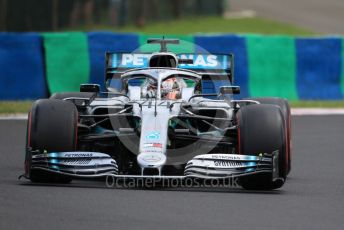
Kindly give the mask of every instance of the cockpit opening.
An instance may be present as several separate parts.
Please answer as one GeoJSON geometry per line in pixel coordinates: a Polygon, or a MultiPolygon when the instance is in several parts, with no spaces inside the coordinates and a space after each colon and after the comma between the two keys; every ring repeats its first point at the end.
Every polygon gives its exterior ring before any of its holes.
{"type": "Polygon", "coordinates": [[[157,98],[168,100],[178,100],[182,98],[182,93],[183,89],[190,88],[188,89],[194,90],[196,85],[195,81],[184,76],[180,76],[175,74],[164,79],[158,88],[158,83],[155,79],[148,77],[143,76],[141,77],[136,77],[132,79],[128,80],[128,90],[140,90],[140,99],[144,99],[157,98]],[[157,95],[160,94],[159,98],[157,95]]]}

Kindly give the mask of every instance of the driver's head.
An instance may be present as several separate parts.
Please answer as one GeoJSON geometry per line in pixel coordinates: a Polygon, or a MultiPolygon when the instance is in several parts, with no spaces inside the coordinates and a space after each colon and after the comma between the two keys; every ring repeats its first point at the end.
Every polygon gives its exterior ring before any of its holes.
{"type": "Polygon", "coordinates": [[[180,96],[181,87],[178,82],[176,77],[174,77],[167,79],[162,82],[161,92],[162,90],[162,99],[175,100],[181,97],[180,96]]]}

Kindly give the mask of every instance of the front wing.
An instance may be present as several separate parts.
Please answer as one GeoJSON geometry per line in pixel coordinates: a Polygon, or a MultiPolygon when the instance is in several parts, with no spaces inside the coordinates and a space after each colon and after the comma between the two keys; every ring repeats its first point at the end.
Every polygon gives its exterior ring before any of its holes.
{"type": "Polygon", "coordinates": [[[29,162],[30,170],[40,170],[56,174],[64,175],[79,178],[93,178],[110,176],[114,178],[133,178],[170,179],[184,179],[188,178],[215,179],[231,178],[251,175],[255,174],[270,173],[273,181],[282,180],[279,176],[278,162],[279,154],[278,150],[270,154],[264,153],[257,156],[253,155],[223,154],[204,154],[196,156],[186,164],[184,171],[184,175],[169,176],[159,175],[119,175],[116,161],[108,155],[104,153],[94,152],[63,152],[43,153],[31,152],[29,162]]]}

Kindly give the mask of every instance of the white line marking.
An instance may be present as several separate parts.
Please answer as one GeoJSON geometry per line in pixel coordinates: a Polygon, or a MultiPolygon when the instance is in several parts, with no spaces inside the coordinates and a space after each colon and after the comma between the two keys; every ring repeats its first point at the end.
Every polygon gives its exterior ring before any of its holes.
{"type": "Polygon", "coordinates": [[[28,116],[27,114],[0,114],[0,120],[27,120],[28,116]]]}
{"type": "Polygon", "coordinates": [[[310,115],[344,115],[344,108],[292,108],[291,110],[291,114],[295,116],[310,115]]]}

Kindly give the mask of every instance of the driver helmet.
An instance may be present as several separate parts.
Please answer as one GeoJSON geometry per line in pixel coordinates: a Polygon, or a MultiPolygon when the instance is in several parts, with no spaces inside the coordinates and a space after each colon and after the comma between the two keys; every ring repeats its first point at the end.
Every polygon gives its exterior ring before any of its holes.
{"type": "Polygon", "coordinates": [[[175,77],[174,77],[167,79],[162,82],[161,92],[162,90],[162,98],[164,99],[175,100],[180,98],[181,96],[181,92],[182,88],[186,87],[186,85],[183,79],[179,79],[175,77]]]}

